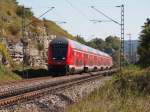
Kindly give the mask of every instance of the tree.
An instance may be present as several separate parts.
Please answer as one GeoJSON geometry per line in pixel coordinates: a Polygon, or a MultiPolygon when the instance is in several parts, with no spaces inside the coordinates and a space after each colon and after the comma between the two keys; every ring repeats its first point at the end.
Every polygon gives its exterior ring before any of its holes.
{"type": "Polygon", "coordinates": [[[86,42],[83,37],[82,37],[79,35],[78,34],[75,38],[79,43],[86,44],[86,42]]]}
{"type": "Polygon", "coordinates": [[[144,67],[146,67],[150,66],[150,19],[147,19],[147,20],[144,25],[143,27],[142,25],[143,30],[141,32],[139,39],[138,53],[139,55],[139,64],[144,67]]]}
{"type": "Polygon", "coordinates": [[[29,18],[33,16],[33,13],[30,8],[26,8],[22,6],[18,6],[16,12],[17,15],[21,17],[23,16],[23,13],[25,17],[29,18]],[[24,9],[24,13],[23,11],[24,9]]]}
{"type": "Polygon", "coordinates": [[[89,46],[99,50],[104,51],[105,47],[105,41],[99,38],[95,38],[91,40],[88,42],[88,44],[89,46]]]}
{"type": "Polygon", "coordinates": [[[118,50],[119,50],[120,46],[120,39],[118,37],[114,36],[115,37],[111,36],[108,36],[105,40],[106,44],[106,48],[107,46],[111,46],[113,49],[118,50]]]}
{"type": "Polygon", "coordinates": [[[121,45],[120,40],[118,37],[114,36],[108,36],[105,40],[106,45],[105,50],[105,52],[112,56],[114,64],[114,66],[118,66],[120,62],[120,43],[121,45]]]}
{"type": "Polygon", "coordinates": [[[17,5],[18,4],[17,0],[10,0],[17,5]]]}

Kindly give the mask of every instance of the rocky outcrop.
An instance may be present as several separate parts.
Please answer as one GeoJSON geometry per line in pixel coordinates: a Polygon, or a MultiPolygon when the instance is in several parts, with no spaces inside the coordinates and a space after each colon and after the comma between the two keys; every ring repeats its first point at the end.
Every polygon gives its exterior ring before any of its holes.
{"type": "Polygon", "coordinates": [[[21,40],[16,43],[12,42],[14,41],[7,40],[4,38],[5,39],[1,42],[4,43],[6,45],[10,55],[15,63],[18,64],[23,64],[23,62],[28,65],[32,67],[45,68],[47,68],[47,55],[49,42],[54,38],[57,36],[53,35],[47,36],[48,35],[41,36],[37,36],[37,35],[33,37],[32,38],[31,34],[28,34],[27,45],[28,46],[24,46],[24,45],[21,40]],[[36,46],[37,43],[39,43],[43,45],[43,49],[39,51],[37,47],[36,46]]]}

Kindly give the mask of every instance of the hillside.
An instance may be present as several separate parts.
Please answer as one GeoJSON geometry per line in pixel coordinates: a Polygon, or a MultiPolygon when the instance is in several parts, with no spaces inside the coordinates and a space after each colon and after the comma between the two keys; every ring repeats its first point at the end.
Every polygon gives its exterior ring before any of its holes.
{"type": "MultiPolygon", "coordinates": [[[[22,9],[23,9],[22,6],[18,5],[18,2],[15,0],[0,0],[0,33],[0,37],[5,37],[14,41],[18,41],[19,40],[21,36],[22,20],[22,14],[23,16],[22,9]]],[[[35,21],[32,24],[26,27],[26,31],[29,32],[34,33],[38,35],[42,35],[44,30],[42,29],[46,29],[46,33],[50,33],[48,34],[53,35],[59,36],[59,35],[68,37],[69,38],[73,38],[73,36],[59,26],[55,23],[53,21],[47,20],[40,20],[37,18],[32,15],[34,15],[32,11],[28,8],[24,8],[25,14],[25,24],[29,24],[31,21],[35,21]]]]}

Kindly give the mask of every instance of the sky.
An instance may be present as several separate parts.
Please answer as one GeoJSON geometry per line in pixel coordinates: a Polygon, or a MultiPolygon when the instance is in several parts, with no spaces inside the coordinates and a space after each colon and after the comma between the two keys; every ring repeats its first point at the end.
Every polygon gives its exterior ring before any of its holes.
{"type": "Polygon", "coordinates": [[[150,7],[150,0],[16,0],[20,3],[18,4],[31,8],[34,13],[35,16],[38,17],[46,11],[51,7],[55,7],[54,9],[42,17],[41,19],[44,18],[54,21],[60,21],[56,23],[73,35],[80,35],[86,39],[84,40],[90,40],[96,37],[104,39],[109,35],[116,36],[120,37],[120,27],[118,24],[111,22],[99,22],[95,23],[89,20],[108,20],[107,18],[102,15],[91,8],[91,6],[93,6],[97,9],[103,12],[107,15],[112,18],[116,21],[120,22],[121,15],[120,17],[121,8],[115,7],[122,4],[126,5],[125,6],[125,40],[128,40],[128,34],[130,33],[133,40],[137,40],[142,29],[141,26],[143,25],[147,18],[150,18],[150,13],[149,15],[150,7]],[[67,22],[64,24],[59,24],[61,23],[58,23],[63,21],[67,22]]]}

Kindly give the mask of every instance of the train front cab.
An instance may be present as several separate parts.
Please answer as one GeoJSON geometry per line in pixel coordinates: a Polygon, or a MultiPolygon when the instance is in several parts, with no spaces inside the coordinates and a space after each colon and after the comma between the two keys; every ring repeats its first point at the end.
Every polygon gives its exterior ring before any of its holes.
{"type": "Polygon", "coordinates": [[[68,70],[68,66],[66,64],[68,52],[68,40],[64,38],[56,38],[52,40],[49,45],[48,54],[48,67],[49,73],[54,74],[66,74],[67,70],[68,70]]]}

